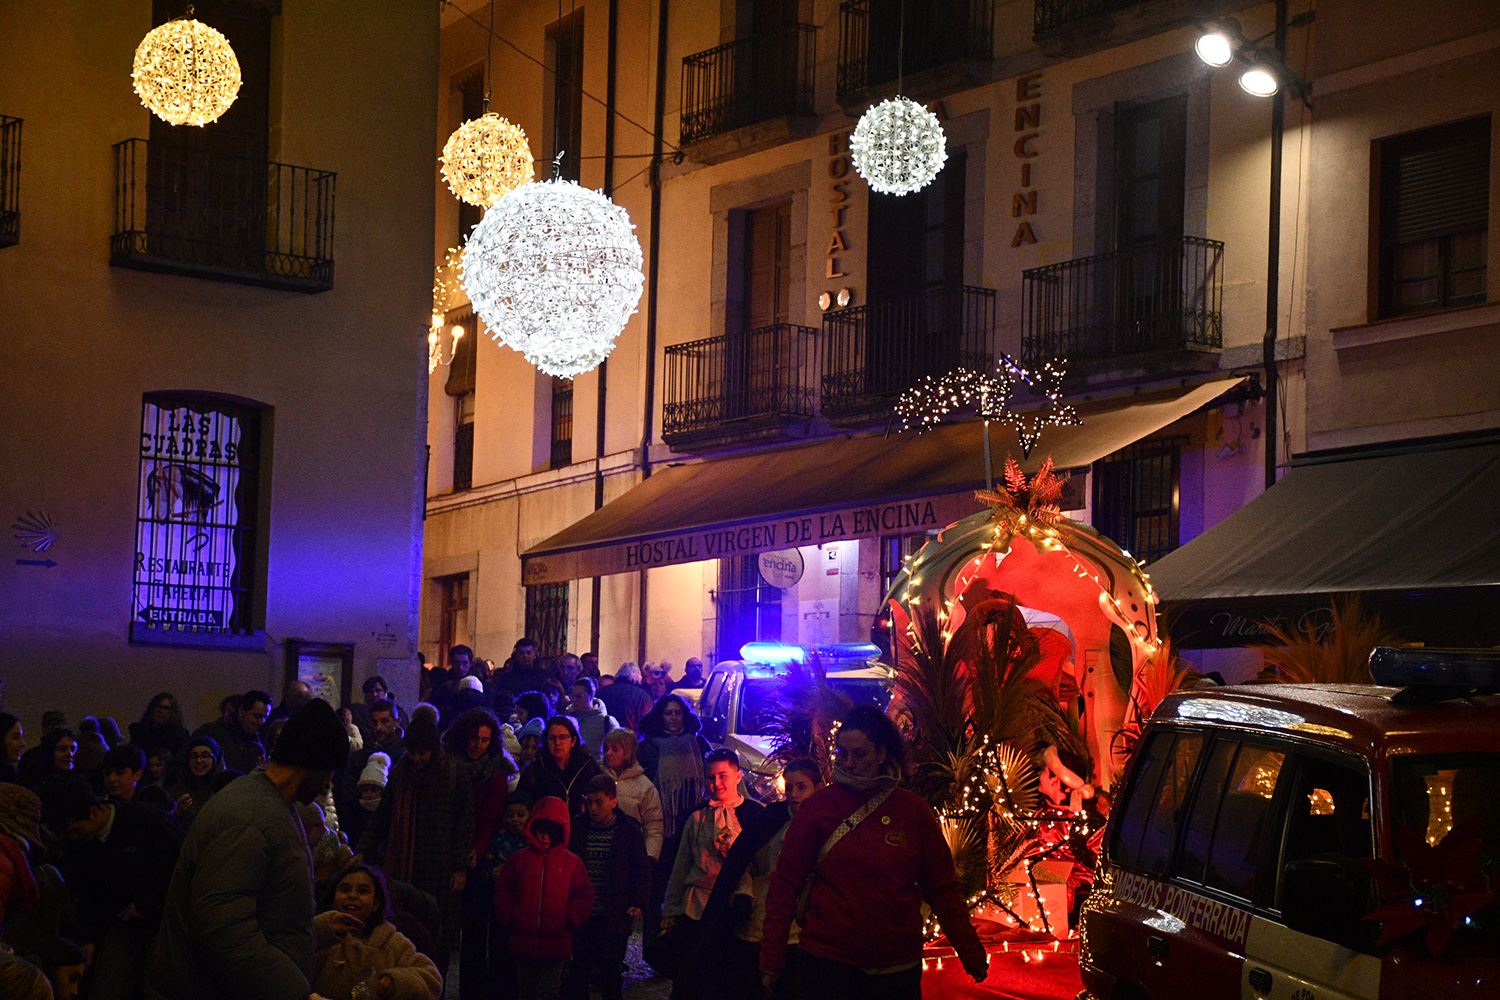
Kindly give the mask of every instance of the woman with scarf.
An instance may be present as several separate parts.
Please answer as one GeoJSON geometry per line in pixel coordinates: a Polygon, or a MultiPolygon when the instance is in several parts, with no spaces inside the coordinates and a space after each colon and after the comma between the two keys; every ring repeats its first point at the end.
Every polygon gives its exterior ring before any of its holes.
{"type": "Polygon", "coordinates": [[[217,790],[224,772],[222,753],[217,741],[208,736],[198,736],[188,740],[182,778],[168,789],[168,793],[176,804],[175,817],[186,830],[203,806],[217,790]]]}
{"type": "Polygon", "coordinates": [[[701,722],[687,702],[679,695],[669,693],[661,698],[640,721],[641,740],[639,760],[646,776],[658,790],[662,808],[662,846],[659,858],[652,866],[652,886],[649,906],[644,916],[644,939],[649,949],[655,952],[661,913],[661,906],[678,848],[682,823],[705,799],[704,757],[713,749],[701,733],[701,722]]]}
{"type": "Polygon", "coordinates": [[[515,791],[535,803],[548,796],[561,798],[568,804],[570,817],[583,813],[587,785],[592,778],[603,773],[599,764],[583,746],[573,720],[566,716],[556,715],[547,721],[543,745],[521,774],[515,791]]]}
{"type": "Polygon", "coordinates": [[[837,734],[833,781],[804,801],[791,820],[767,893],[760,960],[764,990],[770,995],[785,967],[788,937],[800,894],[808,887],[807,915],[800,921],[801,991],[828,1000],[920,1000],[924,901],[929,905],[968,973],[979,983],[987,976],[987,955],[970,921],[963,888],[955,875],[951,853],[932,809],[915,792],[898,787],[905,764],[905,746],[893,722],[877,708],[863,704],[848,711],[837,734]]]}
{"type": "Polygon", "coordinates": [[[705,764],[710,801],[685,819],[664,903],[661,935],[669,939],[674,962],[672,1000],[687,1000],[720,995],[714,988],[720,950],[703,940],[703,917],[725,859],[742,830],[756,822],[762,811],[761,805],[746,800],[740,792],[741,766],[735,751],[723,748],[708,753],[705,764]]]}
{"type": "Polygon", "coordinates": [[[380,802],[359,839],[356,854],[370,863],[383,853],[382,869],[390,880],[407,882],[437,898],[441,912],[441,937],[436,946],[438,971],[446,975],[449,953],[460,942],[461,906],[473,844],[474,815],[471,785],[455,758],[443,750],[437,727],[428,714],[414,714],[406,731],[406,753],[395,763],[380,802]]]}

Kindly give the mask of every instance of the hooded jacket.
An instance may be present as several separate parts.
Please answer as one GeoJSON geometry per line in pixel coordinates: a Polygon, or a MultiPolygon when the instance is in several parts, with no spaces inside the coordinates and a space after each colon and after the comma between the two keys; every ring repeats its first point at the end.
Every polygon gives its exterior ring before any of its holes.
{"type": "Polygon", "coordinates": [[[315,928],[317,940],[316,973],[313,984],[314,993],[328,997],[348,997],[357,985],[373,976],[385,975],[390,977],[394,987],[391,1000],[436,1000],[442,994],[442,981],[432,960],[418,952],[413,944],[388,921],[383,921],[372,928],[366,938],[351,934],[340,937],[333,929],[334,911],[328,911],[316,917],[315,928]]]}
{"type": "Polygon", "coordinates": [[[533,808],[525,830],[529,846],[512,856],[496,875],[495,910],[498,920],[509,929],[511,955],[537,959],[571,959],[573,952],[573,934],[587,921],[593,905],[594,893],[583,861],[562,843],[545,847],[532,830],[538,819],[548,819],[562,826],[564,843],[569,839],[571,827],[567,807],[561,799],[551,796],[540,799],[533,808]]]}

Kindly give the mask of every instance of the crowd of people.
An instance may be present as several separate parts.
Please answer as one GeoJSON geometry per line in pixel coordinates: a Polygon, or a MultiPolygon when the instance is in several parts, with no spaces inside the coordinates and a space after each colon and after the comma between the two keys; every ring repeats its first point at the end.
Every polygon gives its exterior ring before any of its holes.
{"type": "Polygon", "coordinates": [[[110,718],[86,718],[70,729],[60,712],[43,713],[40,738],[31,749],[21,719],[0,712],[0,996],[60,1000],[255,998],[259,1000],[436,1000],[455,971],[463,1000],[620,999],[628,940],[640,928],[646,962],[672,981],[673,998],[919,997],[924,904],[937,916],[968,972],[982,981],[987,966],[939,825],[922,799],[899,785],[906,753],[895,725],[877,707],[855,707],[842,719],[831,776],[805,758],[783,768],[784,800],[765,805],[749,799],[735,752],[706,742],[686,688],[703,686],[702,662],[690,659],[674,682],[670,664],[627,664],[603,676],[592,653],[543,662],[525,638],[499,669],[457,645],[441,667],[423,668],[419,703],[400,706],[381,676],[364,681],[361,700],[338,711],[296,683],[277,700],[259,689],[223,699],[218,717],[189,732],[176,697],[158,693],[124,735],[110,718]]]}

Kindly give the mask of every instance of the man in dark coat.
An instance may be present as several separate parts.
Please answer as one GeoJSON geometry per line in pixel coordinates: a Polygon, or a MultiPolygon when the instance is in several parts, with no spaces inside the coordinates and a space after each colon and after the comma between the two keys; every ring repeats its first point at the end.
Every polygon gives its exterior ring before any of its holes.
{"type": "Polygon", "coordinates": [[[633,924],[647,904],[650,888],[650,872],[641,825],[618,809],[618,795],[615,780],[607,775],[598,775],[586,787],[586,814],[572,825],[569,849],[583,860],[595,895],[590,917],[574,936],[574,954],[564,985],[564,1000],[587,1000],[591,975],[597,972],[604,1000],[622,1000],[622,965],[633,924]]]}
{"type": "Polygon", "coordinates": [[[259,766],[266,754],[260,735],[271,713],[273,700],[265,691],[252,690],[241,696],[233,721],[222,717],[201,726],[192,734],[196,737],[205,735],[214,739],[221,749],[224,767],[247,775],[259,766]]]}
{"type": "Polygon", "coordinates": [[[553,671],[539,664],[537,651],[533,640],[523,637],[516,642],[510,657],[494,678],[494,685],[497,691],[506,691],[513,699],[528,691],[544,691],[548,681],[555,678],[553,671]]]}
{"type": "Polygon", "coordinates": [[[73,931],[79,942],[95,946],[90,997],[104,999],[140,997],[147,958],[161,922],[167,891],[183,840],[182,831],[165,813],[152,807],[127,801],[100,801],[82,779],[56,787],[45,803],[49,824],[70,841],[66,854],[67,881],[78,891],[78,906],[73,931]]]}
{"type": "Polygon", "coordinates": [[[307,1000],[314,971],[315,952],[312,859],[296,805],[310,803],[327,788],[348,757],[348,735],[329,704],[315,699],[287,721],[266,769],[236,779],[203,805],[185,841],[168,892],[162,923],[147,978],[147,1000],[307,1000]]]}
{"type": "Polygon", "coordinates": [[[341,817],[351,815],[360,808],[358,787],[360,776],[374,752],[384,752],[393,763],[405,753],[405,737],[400,710],[393,700],[382,699],[367,707],[371,731],[361,750],[351,752],[349,760],[335,787],[335,804],[341,817]]]}
{"type": "Polygon", "coordinates": [[[642,676],[639,666],[633,663],[626,663],[620,668],[613,683],[600,689],[597,697],[604,702],[607,711],[621,726],[638,732],[640,721],[653,707],[653,699],[642,685],[642,676]]]}

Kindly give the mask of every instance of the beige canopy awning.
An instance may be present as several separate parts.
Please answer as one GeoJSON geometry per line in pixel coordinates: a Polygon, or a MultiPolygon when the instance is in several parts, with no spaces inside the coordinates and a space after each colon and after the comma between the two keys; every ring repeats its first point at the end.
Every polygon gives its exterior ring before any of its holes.
{"type": "MultiPolygon", "coordinates": [[[[979,508],[972,491],[984,485],[982,423],[946,425],[925,434],[856,436],[660,468],[638,486],[523,554],[523,581],[528,585],[561,581],[859,538],[939,529],[979,508]]],[[[1243,381],[1235,378],[1078,406],[1082,425],[1048,429],[1024,467],[1032,471],[1050,454],[1057,469],[1084,467],[1190,414],[1243,381]]],[[[1007,455],[1022,461],[1013,430],[997,424],[991,426],[994,470],[998,478],[1007,455]]]]}

